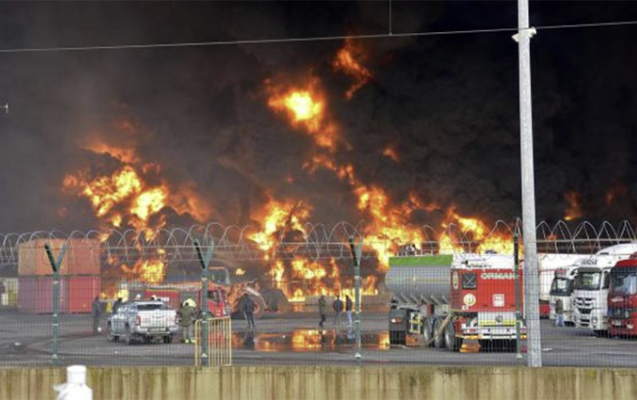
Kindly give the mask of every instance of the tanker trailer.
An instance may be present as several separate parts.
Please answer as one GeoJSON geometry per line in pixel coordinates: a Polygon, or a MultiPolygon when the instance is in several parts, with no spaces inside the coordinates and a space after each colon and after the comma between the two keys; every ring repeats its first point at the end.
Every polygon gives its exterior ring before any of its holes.
{"type": "MultiPolygon", "coordinates": [[[[456,254],[449,255],[398,256],[389,259],[390,269],[386,276],[386,285],[393,296],[390,306],[389,321],[390,344],[422,345],[448,349],[452,351],[478,349],[480,345],[495,342],[513,345],[516,338],[516,304],[513,257],[495,254],[456,254]]],[[[519,310],[523,310],[523,286],[521,270],[519,277],[520,299],[519,310]]],[[[520,320],[520,339],[526,339],[526,328],[520,320]]]]}

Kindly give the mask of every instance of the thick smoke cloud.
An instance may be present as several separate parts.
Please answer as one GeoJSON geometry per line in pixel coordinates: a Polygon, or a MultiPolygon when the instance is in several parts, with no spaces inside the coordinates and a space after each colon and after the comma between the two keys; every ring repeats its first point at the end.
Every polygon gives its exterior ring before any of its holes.
{"type": "MultiPolygon", "coordinates": [[[[508,33],[396,39],[362,40],[374,78],[349,101],[343,97],[352,80],[333,71],[330,64],[342,41],[144,50],[8,54],[0,55],[0,98],[11,103],[11,114],[0,116],[1,232],[46,229],[89,229],[98,225],[86,201],[61,192],[64,175],[89,166],[96,171],[113,171],[118,160],[82,150],[82,145],[92,134],[112,144],[134,147],[142,160],[159,162],[168,182],[195,182],[198,192],[215,206],[214,220],[237,224],[251,223],[251,213],[270,197],[303,199],[314,206],[313,219],[318,222],[355,221],[362,219],[349,185],[321,169],[312,174],[301,168],[313,150],[311,138],[295,129],[268,108],[264,85],[266,79],[301,81],[311,72],[320,78],[329,97],[328,110],[352,149],[342,149],[334,155],[341,164],[352,163],[361,182],[383,186],[395,202],[403,202],[414,191],[424,201],[438,203],[440,211],[413,213],[413,223],[439,225],[446,209],[454,204],[461,215],[509,220],[520,215],[517,67],[517,48],[508,33]],[[136,122],[136,132],[117,129],[112,123],[125,118],[136,122]],[[398,164],[381,154],[391,144],[401,157],[398,164]]],[[[579,191],[586,219],[632,219],[637,198],[634,168],[635,88],[635,55],[625,33],[611,30],[595,35],[579,32],[542,31],[533,41],[534,101],[538,220],[554,221],[563,217],[567,207],[564,192],[579,191]],[[605,203],[606,193],[614,187],[625,187],[611,207],[605,203]]],[[[8,34],[0,38],[1,48],[98,45],[315,36],[386,32],[386,6],[385,2],[205,3],[4,3],[0,5],[0,28],[8,34]]],[[[490,2],[485,5],[404,2],[396,4],[394,31],[479,28],[456,11],[485,12],[484,26],[513,26],[516,18],[509,5],[490,2]]],[[[556,12],[543,4],[533,16],[540,23],[555,23],[543,17],[556,12]]],[[[188,224],[188,217],[170,216],[172,224],[188,224]]]]}

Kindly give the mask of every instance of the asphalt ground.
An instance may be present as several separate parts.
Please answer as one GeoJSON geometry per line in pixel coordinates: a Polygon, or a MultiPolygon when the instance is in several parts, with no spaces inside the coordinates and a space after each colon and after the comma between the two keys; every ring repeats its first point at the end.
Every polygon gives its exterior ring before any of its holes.
{"type": "MultiPolygon", "coordinates": [[[[238,365],[286,364],[291,365],[356,364],[354,331],[348,328],[345,319],[337,328],[330,315],[324,329],[318,329],[318,317],[315,312],[297,312],[285,314],[267,314],[258,321],[256,330],[248,329],[245,320],[232,320],[232,363],[238,365]]],[[[171,344],[158,343],[127,345],[122,342],[108,342],[104,334],[92,335],[92,321],[89,315],[62,315],[60,319],[59,340],[59,361],[61,365],[80,364],[99,366],[136,365],[194,365],[195,345],[179,343],[179,337],[171,344]]],[[[479,353],[457,353],[431,348],[407,348],[403,346],[389,346],[386,313],[380,309],[363,314],[361,326],[362,349],[360,353],[362,364],[482,365],[526,365],[526,354],[517,360],[515,352],[495,346],[483,346],[479,353]]],[[[573,328],[555,328],[549,320],[542,320],[541,326],[543,366],[637,367],[637,340],[595,337],[591,331],[573,328]]],[[[0,366],[51,366],[53,342],[51,315],[34,315],[0,310],[0,366]]],[[[101,323],[105,327],[105,317],[101,323]]]]}

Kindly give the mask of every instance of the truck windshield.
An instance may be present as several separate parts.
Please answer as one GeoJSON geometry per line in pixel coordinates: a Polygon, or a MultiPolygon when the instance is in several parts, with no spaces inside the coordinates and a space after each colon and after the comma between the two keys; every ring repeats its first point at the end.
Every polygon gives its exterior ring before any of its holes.
{"type": "Polygon", "coordinates": [[[578,290],[599,290],[602,276],[602,272],[580,272],[576,278],[576,286],[578,290]]]}
{"type": "Polygon", "coordinates": [[[637,273],[625,273],[623,274],[611,274],[611,295],[616,296],[637,295],[637,273]]]}
{"type": "Polygon", "coordinates": [[[561,296],[569,296],[572,291],[572,280],[565,278],[554,278],[551,286],[550,295],[561,296]]]}

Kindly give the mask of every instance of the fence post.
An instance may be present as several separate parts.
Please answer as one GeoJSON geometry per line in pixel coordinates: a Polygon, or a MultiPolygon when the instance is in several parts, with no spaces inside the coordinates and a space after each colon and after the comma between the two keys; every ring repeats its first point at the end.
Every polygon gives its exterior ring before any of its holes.
{"type": "Polygon", "coordinates": [[[354,237],[350,237],[349,240],[355,271],[355,326],[356,348],[355,358],[358,365],[362,364],[361,343],[361,334],[360,305],[360,288],[361,284],[360,263],[362,252],[363,241],[361,239],[358,244],[354,244],[354,237]]]}
{"type": "Polygon", "coordinates": [[[202,270],[201,280],[202,286],[202,340],[201,338],[202,352],[201,356],[202,362],[202,366],[209,366],[209,350],[208,346],[209,336],[209,321],[208,298],[208,282],[209,276],[208,271],[209,263],[212,258],[214,250],[214,241],[211,240],[210,245],[205,255],[202,253],[200,244],[198,240],[194,240],[194,244],[202,270]]]}
{"type": "Polygon", "coordinates": [[[44,247],[53,272],[52,290],[53,294],[52,327],[53,332],[52,351],[52,365],[57,366],[59,361],[58,356],[59,348],[59,344],[58,340],[59,336],[59,295],[60,269],[66,250],[66,245],[62,246],[60,253],[56,260],[53,254],[51,246],[45,243],[44,247]]]}

